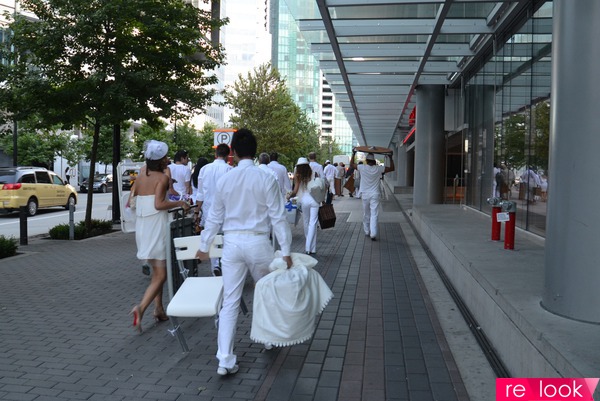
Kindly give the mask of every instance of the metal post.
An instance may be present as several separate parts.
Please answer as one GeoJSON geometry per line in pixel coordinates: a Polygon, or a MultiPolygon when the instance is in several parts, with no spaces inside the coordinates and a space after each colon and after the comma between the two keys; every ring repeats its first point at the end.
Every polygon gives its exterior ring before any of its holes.
{"type": "Polygon", "coordinates": [[[27,224],[28,210],[26,206],[23,206],[19,208],[20,227],[20,245],[28,245],[28,229],[27,224]]]}
{"type": "MultiPolygon", "coordinates": [[[[75,205],[71,204],[69,206],[69,240],[74,240],[74,219],[75,205]]],[[[90,191],[93,188],[89,188],[90,191]]]]}

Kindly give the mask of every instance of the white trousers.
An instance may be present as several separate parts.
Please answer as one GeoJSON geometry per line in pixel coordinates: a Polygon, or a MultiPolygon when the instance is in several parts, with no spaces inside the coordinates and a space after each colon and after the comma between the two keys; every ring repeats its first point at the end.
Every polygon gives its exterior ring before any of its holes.
{"type": "Polygon", "coordinates": [[[380,193],[361,193],[363,209],[363,226],[365,234],[373,237],[373,238],[377,236],[379,206],[380,204],[380,193]]]}
{"type": "Polygon", "coordinates": [[[301,200],[302,213],[305,238],[305,252],[316,252],[317,234],[317,229],[319,205],[309,193],[305,193],[301,200]]]}
{"type": "Polygon", "coordinates": [[[236,364],[237,359],[233,351],[233,347],[235,339],[240,302],[242,295],[246,277],[249,270],[255,282],[270,272],[268,267],[274,258],[274,251],[268,234],[258,235],[251,233],[241,233],[229,234],[225,233],[224,237],[222,263],[222,273],[224,292],[223,305],[219,315],[218,340],[218,350],[216,356],[219,361],[219,366],[230,369],[236,364]]]}

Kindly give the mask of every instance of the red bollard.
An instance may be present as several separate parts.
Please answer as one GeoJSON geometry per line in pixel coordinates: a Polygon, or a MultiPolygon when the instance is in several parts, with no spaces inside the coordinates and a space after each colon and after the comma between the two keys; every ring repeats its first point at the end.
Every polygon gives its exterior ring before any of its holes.
{"type": "Polygon", "coordinates": [[[516,202],[511,201],[507,202],[503,202],[502,209],[508,212],[509,218],[505,225],[505,232],[504,249],[514,250],[515,240],[516,218],[516,202]]]}
{"type": "Polygon", "coordinates": [[[501,233],[501,222],[499,222],[497,216],[501,209],[501,205],[502,203],[500,197],[492,197],[487,199],[487,203],[492,206],[492,222],[491,241],[499,241],[501,233]]]}
{"type": "Polygon", "coordinates": [[[492,218],[491,239],[493,241],[499,241],[501,236],[501,222],[498,221],[497,214],[501,212],[501,208],[498,204],[498,206],[492,206],[492,218]]]}

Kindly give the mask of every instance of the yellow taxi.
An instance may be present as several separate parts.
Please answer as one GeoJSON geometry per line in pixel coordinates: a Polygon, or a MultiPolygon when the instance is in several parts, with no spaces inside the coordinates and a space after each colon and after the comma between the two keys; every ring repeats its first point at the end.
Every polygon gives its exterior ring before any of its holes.
{"type": "Polygon", "coordinates": [[[21,206],[27,206],[27,211],[29,216],[34,216],[40,208],[61,206],[68,210],[71,204],[75,205],[77,202],[77,192],[74,187],[66,183],[55,173],[44,168],[36,167],[0,167],[0,213],[9,213],[14,211],[18,211],[21,206]]]}

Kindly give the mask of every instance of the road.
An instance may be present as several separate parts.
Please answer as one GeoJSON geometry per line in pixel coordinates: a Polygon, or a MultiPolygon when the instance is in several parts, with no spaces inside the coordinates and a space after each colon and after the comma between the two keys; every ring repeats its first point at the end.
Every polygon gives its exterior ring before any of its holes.
{"type": "MultiPolygon", "coordinates": [[[[27,218],[27,224],[28,238],[41,235],[47,235],[49,230],[56,225],[69,223],[69,212],[62,208],[51,208],[47,209],[40,209],[35,216],[27,218]]],[[[94,193],[92,216],[93,219],[104,220],[112,220],[112,210],[108,207],[112,205],[112,193],[100,194],[102,193],[94,193]]],[[[0,235],[11,237],[20,238],[20,222],[18,213],[14,213],[9,215],[0,215],[0,235]]],[[[78,193],[78,202],[74,216],[74,221],[78,222],[85,219],[85,212],[88,193],[78,193]]]]}

